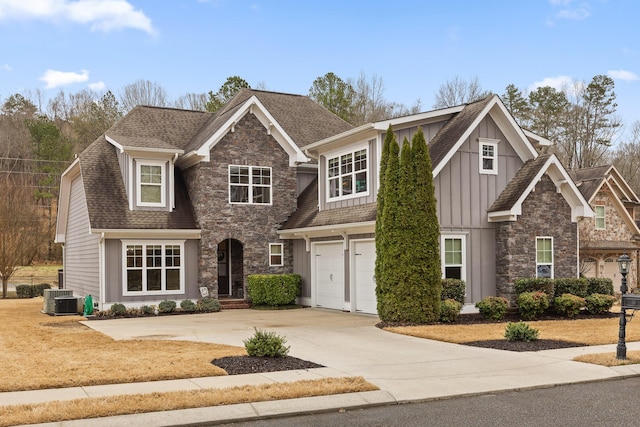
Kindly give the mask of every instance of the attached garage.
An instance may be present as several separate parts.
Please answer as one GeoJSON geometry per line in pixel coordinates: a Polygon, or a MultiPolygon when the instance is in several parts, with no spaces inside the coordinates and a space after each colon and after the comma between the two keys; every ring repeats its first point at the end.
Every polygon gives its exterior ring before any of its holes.
{"type": "Polygon", "coordinates": [[[345,294],[344,250],[342,242],[318,242],[313,244],[312,257],[312,281],[315,285],[315,305],[319,307],[344,310],[345,294]]]}
{"type": "Polygon", "coordinates": [[[376,257],[375,242],[372,238],[367,240],[353,240],[351,250],[352,256],[351,279],[352,289],[351,300],[355,302],[355,311],[373,314],[377,314],[377,302],[375,290],[376,286],[375,277],[375,263],[376,257]]]}

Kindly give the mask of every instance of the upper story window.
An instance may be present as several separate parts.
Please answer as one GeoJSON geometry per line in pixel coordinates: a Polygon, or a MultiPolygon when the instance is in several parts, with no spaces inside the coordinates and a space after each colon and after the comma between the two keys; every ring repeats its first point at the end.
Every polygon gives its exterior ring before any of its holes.
{"type": "Polygon", "coordinates": [[[229,165],[229,202],[241,204],[271,204],[272,184],[272,175],[270,167],[245,166],[229,165]]]}
{"type": "Polygon", "coordinates": [[[166,190],[166,162],[160,161],[144,160],[140,160],[136,162],[137,168],[137,206],[164,207],[166,204],[165,200],[166,190]]]}
{"type": "Polygon", "coordinates": [[[605,206],[603,205],[597,205],[594,207],[595,219],[595,227],[596,229],[600,229],[602,230],[606,228],[605,215],[605,206]]]}
{"type": "Polygon", "coordinates": [[[491,139],[479,138],[479,169],[481,174],[498,174],[498,144],[499,140],[491,139]]]}
{"type": "Polygon", "coordinates": [[[367,149],[361,149],[336,156],[327,158],[328,199],[336,199],[353,196],[363,195],[368,192],[368,161],[367,149]]]}
{"type": "Polygon", "coordinates": [[[554,278],[554,266],[553,243],[553,237],[536,237],[536,277],[541,278],[554,278]]]}

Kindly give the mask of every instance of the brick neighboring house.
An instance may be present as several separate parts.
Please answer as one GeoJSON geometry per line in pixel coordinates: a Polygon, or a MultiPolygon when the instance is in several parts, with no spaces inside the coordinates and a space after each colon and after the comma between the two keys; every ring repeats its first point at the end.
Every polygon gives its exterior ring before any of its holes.
{"type": "Polygon", "coordinates": [[[295,210],[297,196],[317,174],[317,166],[299,147],[350,129],[350,125],[304,96],[243,89],[217,113],[138,106],[89,146],[62,175],[56,241],[63,243],[64,284],[78,296],[92,295],[102,310],[117,302],[129,306],[152,305],[166,299],[178,300],[199,298],[201,286],[217,297],[244,297],[247,275],[258,273],[284,273],[294,271],[291,242],[278,239],[277,230],[295,210]]]}
{"type": "Polygon", "coordinates": [[[581,169],[571,172],[572,177],[594,211],[594,218],[585,219],[579,222],[580,253],[581,261],[581,274],[587,277],[603,277],[612,279],[615,291],[619,292],[621,281],[617,263],[618,257],[624,253],[631,257],[631,268],[627,277],[629,289],[638,288],[638,282],[640,239],[640,230],[635,220],[640,213],[640,200],[617,170],[611,164],[597,167],[581,169]]]}
{"type": "MultiPolygon", "coordinates": [[[[376,313],[375,282],[375,223],[379,160],[386,132],[390,123],[398,141],[410,140],[418,127],[422,127],[431,155],[441,237],[442,276],[463,279],[466,283],[466,303],[472,304],[487,296],[504,295],[514,304],[514,279],[525,277],[577,277],[579,264],[577,223],[581,218],[594,216],[591,208],[555,155],[540,155],[535,148],[550,145],[548,141],[520,128],[497,95],[473,103],[364,125],[302,147],[307,154],[318,160],[320,177],[298,198],[298,209],[278,232],[281,238],[293,240],[294,270],[303,276],[302,302],[311,305],[350,311],[376,313]]],[[[407,242],[407,250],[411,250],[411,242],[407,242]]]]}

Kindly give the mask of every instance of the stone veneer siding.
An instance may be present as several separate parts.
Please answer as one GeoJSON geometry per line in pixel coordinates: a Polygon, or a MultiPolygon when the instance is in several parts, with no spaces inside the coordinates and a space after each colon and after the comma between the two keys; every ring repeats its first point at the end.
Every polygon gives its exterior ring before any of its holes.
{"type": "Polygon", "coordinates": [[[219,243],[228,238],[236,239],[243,244],[243,286],[246,291],[246,277],[250,274],[264,274],[291,273],[293,268],[293,253],[291,241],[279,239],[276,230],[296,209],[296,167],[290,167],[288,155],[255,116],[249,113],[235,125],[234,132],[230,132],[212,148],[210,155],[211,161],[199,163],[183,171],[198,224],[201,228],[198,286],[207,286],[214,296],[218,295],[218,277],[217,248],[219,243]],[[272,179],[272,205],[229,204],[228,168],[230,164],[237,165],[271,167],[272,179]],[[283,243],[284,258],[282,267],[270,267],[268,257],[269,243],[283,243]]]}
{"type": "Polygon", "coordinates": [[[512,306],[516,305],[514,283],[516,279],[536,277],[536,237],[553,237],[553,244],[554,278],[577,277],[578,256],[577,251],[577,224],[571,221],[571,208],[561,194],[557,193],[555,185],[549,177],[545,174],[522,204],[522,214],[514,221],[507,221],[496,224],[496,292],[498,296],[506,297],[512,306]]]}

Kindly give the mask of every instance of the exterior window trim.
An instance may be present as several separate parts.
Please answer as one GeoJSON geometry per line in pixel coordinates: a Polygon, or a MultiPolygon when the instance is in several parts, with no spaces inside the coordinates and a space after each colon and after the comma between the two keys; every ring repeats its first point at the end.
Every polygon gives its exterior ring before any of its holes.
{"type": "Polygon", "coordinates": [[[324,181],[326,186],[326,198],[327,202],[333,202],[368,196],[371,190],[370,157],[371,151],[368,144],[355,147],[353,147],[344,150],[336,151],[325,154],[325,160],[326,164],[324,169],[325,175],[324,181]],[[352,164],[355,164],[355,153],[359,152],[364,150],[366,158],[365,162],[366,162],[365,168],[356,172],[355,168],[350,172],[342,174],[340,170],[337,179],[341,182],[343,176],[352,175],[352,185],[355,186],[355,176],[357,172],[364,172],[366,177],[366,190],[361,192],[355,192],[355,188],[352,188],[351,194],[341,194],[338,196],[331,197],[331,187],[330,183],[331,179],[336,179],[336,176],[330,178],[330,160],[338,158],[338,168],[342,167],[341,166],[340,160],[342,156],[352,154],[352,164]]]}
{"type": "Polygon", "coordinates": [[[269,243],[269,266],[283,266],[284,264],[284,245],[281,243],[269,243]],[[280,257],[280,263],[275,263],[274,264],[273,259],[274,255],[276,257],[280,257]],[[273,249],[277,247],[279,247],[279,252],[274,252],[273,249]]]}
{"type": "Polygon", "coordinates": [[[446,267],[451,266],[461,266],[461,280],[466,281],[466,270],[467,266],[466,251],[466,240],[467,236],[464,234],[441,234],[440,242],[441,262],[442,278],[446,278],[446,267]],[[447,264],[445,256],[445,239],[457,239],[461,240],[461,246],[462,264],[447,264]]]}
{"type": "Polygon", "coordinates": [[[606,209],[605,205],[599,205],[599,204],[594,206],[594,211],[595,217],[594,215],[595,229],[598,230],[605,230],[606,228],[606,209]],[[603,226],[599,227],[598,224],[598,220],[601,220],[603,226]],[[602,215],[598,215],[598,211],[600,207],[602,210],[602,215]]]}
{"type": "Polygon", "coordinates": [[[482,138],[478,138],[479,146],[478,157],[479,155],[479,172],[482,174],[487,174],[498,175],[498,144],[501,140],[494,139],[482,138]],[[484,146],[492,147],[493,151],[493,156],[484,156],[484,146]],[[484,159],[492,159],[492,168],[490,169],[484,167],[484,159]]]}
{"type": "Polygon", "coordinates": [[[261,205],[270,206],[273,202],[273,173],[272,168],[268,166],[250,165],[246,165],[228,164],[228,201],[230,204],[245,205],[261,205]],[[231,168],[249,168],[249,181],[247,184],[237,183],[231,183],[231,168]],[[259,187],[267,187],[269,190],[269,203],[257,203],[253,201],[253,190],[254,186],[259,187]],[[240,187],[248,187],[248,202],[235,202],[231,200],[232,188],[233,186],[240,187]],[[269,185],[259,184],[254,184],[253,179],[254,169],[269,169],[269,185]]]}
{"type": "Polygon", "coordinates": [[[122,296],[166,295],[171,294],[184,294],[186,289],[185,278],[185,240],[121,240],[122,246],[122,296]],[[141,268],[142,274],[142,291],[129,291],[127,288],[127,274],[128,270],[127,263],[127,246],[142,246],[142,264],[141,268]],[[145,273],[148,269],[146,251],[147,246],[162,246],[162,252],[161,257],[162,259],[160,268],[161,272],[161,289],[157,291],[147,291],[147,276],[145,273]],[[179,272],[180,288],[177,290],[166,290],[166,270],[167,272],[166,260],[167,256],[166,251],[167,246],[180,246],[180,263],[179,272]]]}
{"type": "Polygon", "coordinates": [[[535,259],[536,263],[535,276],[537,278],[544,276],[539,276],[538,271],[538,266],[550,265],[550,278],[553,279],[554,277],[554,267],[555,263],[554,256],[554,240],[552,236],[536,236],[535,245],[535,259]],[[538,242],[543,240],[550,240],[551,244],[551,262],[540,262],[538,258],[538,242]]]}
{"type": "MultiPolygon", "coordinates": [[[[142,207],[166,207],[166,195],[167,173],[167,161],[142,159],[136,159],[136,205],[142,207]],[[141,171],[142,166],[159,166],[161,169],[161,175],[160,192],[161,199],[159,203],[153,202],[142,202],[142,185],[143,187],[141,171]]],[[[144,185],[150,185],[145,183],[144,185]]]]}

